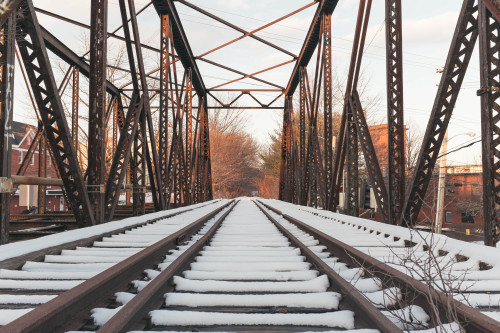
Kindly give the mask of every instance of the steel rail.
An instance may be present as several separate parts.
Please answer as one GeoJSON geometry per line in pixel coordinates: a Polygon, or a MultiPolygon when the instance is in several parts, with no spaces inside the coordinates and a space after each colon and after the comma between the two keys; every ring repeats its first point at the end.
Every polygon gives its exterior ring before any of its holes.
{"type": "MultiPolygon", "coordinates": [[[[174,286],[170,282],[174,275],[179,274],[188,267],[201,250],[220,227],[222,223],[237,203],[236,201],[222,216],[221,215],[207,233],[203,236],[176,259],[154,279],[130,301],[125,305],[105,324],[96,333],[116,333],[125,332],[136,329],[143,329],[147,324],[145,318],[150,311],[161,306],[164,302],[164,294],[174,289],[174,286]]],[[[230,201],[225,207],[234,201],[230,201]]]]}
{"type": "Polygon", "coordinates": [[[327,275],[330,281],[330,288],[341,293],[344,300],[348,302],[349,309],[355,312],[357,319],[362,323],[361,327],[372,328],[376,328],[385,333],[398,332],[402,330],[399,328],[383,314],[363,295],[351,284],[344,279],[294,235],[269,214],[262,206],[263,205],[270,210],[273,210],[258,200],[257,206],[266,216],[290,241],[292,245],[300,249],[302,254],[311,262],[320,273],[327,275]]]}
{"type": "Polygon", "coordinates": [[[81,321],[88,317],[89,309],[99,306],[113,296],[117,290],[124,290],[131,281],[141,276],[144,270],[161,261],[163,256],[185,239],[189,238],[200,230],[207,221],[234,202],[230,201],[193,222],[187,226],[130,257],[75,287],[61,294],[52,300],[38,307],[27,314],[0,328],[1,333],[24,332],[22,333],[57,332],[78,329],[81,321]]]}
{"type": "MultiPolygon", "coordinates": [[[[458,301],[431,287],[364,253],[337,239],[332,237],[305,223],[265,203],[257,201],[273,212],[280,215],[285,219],[316,239],[343,262],[354,267],[361,267],[375,277],[380,279],[385,288],[390,287],[399,287],[403,290],[411,290],[415,292],[416,302],[424,308],[429,308],[429,301],[437,305],[440,314],[445,313],[445,309],[450,306],[453,308],[460,323],[468,333],[485,333],[489,332],[493,333],[498,332],[498,322],[477,310],[458,301]]],[[[433,311],[427,311],[432,316],[435,312],[433,311]]]]}
{"type": "MultiPolygon", "coordinates": [[[[59,254],[63,249],[74,248],[78,246],[90,246],[93,242],[112,235],[122,233],[122,232],[164,219],[179,215],[192,210],[196,208],[192,208],[178,212],[171,213],[135,224],[117,229],[112,231],[106,232],[93,236],[57,245],[51,246],[42,250],[38,250],[18,256],[0,261],[0,269],[11,269],[16,270],[21,269],[26,261],[39,261],[43,260],[44,256],[50,254],[59,254]]],[[[35,218],[48,217],[52,220],[50,221],[40,221],[42,223],[61,223],[60,218],[66,218],[74,215],[61,216],[63,217],[47,214],[39,215],[30,215],[35,218]]],[[[19,216],[11,215],[11,219],[18,217],[23,219],[26,215],[19,216]]],[[[14,222],[16,224],[27,224],[32,222],[14,222]]],[[[74,224],[77,222],[73,221],[68,223],[74,224]]],[[[207,205],[196,207],[201,208],[207,205]]],[[[33,227],[30,224],[29,227],[33,227]]]]}

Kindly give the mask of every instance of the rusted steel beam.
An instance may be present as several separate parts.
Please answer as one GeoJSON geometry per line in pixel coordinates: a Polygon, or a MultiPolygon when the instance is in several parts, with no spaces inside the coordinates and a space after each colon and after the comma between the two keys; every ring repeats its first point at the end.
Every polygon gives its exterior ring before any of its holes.
{"type": "Polygon", "coordinates": [[[486,7],[493,17],[498,21],[500,21],[500,0],[480,0],[486,7]]]}
{"type": "MultiPolygon", "coordinates": [[[[42,135],[40,140],[39,147],[39,165],[38,176],[41,178],[47,178],[47,151],[46,140],[44,135],[42,135]]],[[[44,214],[46,207],[46,185],[38,185],[38,199],[37,197],[38,205],[38,214],[44,214]]]]}
{"type": "Polygon", "coordinates": [[[76,152],[71,139],[71,134],[66,119],[42,36],[41,31],[31,0],[27,0],[22,3],[19,8],[22,12],[21,17],[18,21],[19,28],[17,32],[16,37],[24,64],[40,114],[55,163],[64,183],[65,196],[74,214],[77,221],[80,225],[91,225],[95,224],[93,211],[88,198],[88,194],[76,156],[76,152]]]}
{"type": "MultiPolygon", "coordinates": [[[[197,59],[199,60],[215,66],[226,70],[243,76],[247,76],[251,79],[278,88],[279,90],[283,90],[284,88],[280,86],[269,81],[265,80],[252,76],[248,74],[235,69],[207,59],[201,58],[202,59],[197,59]]],[[[231,89],[217,89],[212,88],[207,90],[216,91],[231,91],[231,89]]]]}
{"type": "Polygon", "coordinates": [[[242,92],[283,92],[283,90],[281,89],[256,89],[252,88],[248,89],[240,88],[242,89],[210,89],[207,91],[218,92],[216,91],[225,92],[231,91],[242,92]]]}
{"type": "Polygon", "coordinates": [[[324,127],[323,137],[324,139],[324,150],[325,188],[326,186],[325,201],[322,207],[327,207],[330,200],[331,192],[331,188],[333,180],[333,157],[332,144],[333,140],[332,117],[333,102],[332,83],[332,64],[331,41],[331,14],[323,14],[323,26],[322,30],[323,34],[323,51],[323,75],[324,79],[323,84],[323,105],[324,127]]]}
{"type": "Polygon", "coordinates": [[[161,58],[160,81],[159,126],[159,149],[158,153],[160,173],[160,182],[159,187],[160,199],[162,201],[165,208],[167,203],[168,172],[168,119],[169,105],[168,101],[169,87],[169,76],[170,60],[169,45],[171,30],[168,13],[161,16],[161,35],[160,39],[161,47],[161,58]]]}
{"type": "Polygon", "coordinates": [[[392,224],[398,224],[398,223],[404,203],[405,187],[405,133],[403,99],[403,66],[401,0],[386,0],[385,4],[386,55],[387,95],[388,133],[388,179],[389,211],[388,221],[392,224]]]}
{"type": "Polygon", "coordinates": [[[321,0],[316,11],[302,47],[291,76],[285,90],[285,95],[290,96],[295,92],[300,80],[299,76],[300,68],[307,66],[318,44],[320,36],[319,33],[322,20],[322,15],[332,14],[339,0],[321,0]]]}
{"type": "Polygon", "coordinates": [[[25,155],[21,164],[18,169],[16,173],[16,175],[24,175],[26,171],[29,166],[32,159],[39,143],[44,134],[43,133],[43,125],[39,122],[38,127],[38,128],[28,150],[25,155]]]}
{"type": "Polygon", "coordinates": [[[484,3],[480,1],[479,8],[479,41],[481,88],[479,92],[481,99],[482,156],[483,170],[483,198],[484,220],[484,241],[486,245],[495,247],[500,238],[500,164],[497,159],[500,154],[500,114],[500,64],[498,63],[500,54],[500,23],[484,3]]]}
{"type": "Polygon", "coordinates": [[[206,94],[206,89],[200,72],[195,61],[195,57],[194,56],[183,28],[178,13],[172,0],[153,0],[153,3],[157,12],[160,17],[164,14],[169,14],[169,18],[171,22],[173,41],[174,46],[178,56],[185,69],[191,68],[193,72],[193,85],[199,97],[204,97],[206,94]]]}
{"type": "Polygon", "coordinates": [[[0,27],[2,27],[7,21],[10,17],[10,15],[14,12],[21,2],[21,0],[2,0],[0,3],[0,27]]]}
{"type": "Polygon", "coordinates": [[[374,192],[376,202],[382,216],[383,222],[389,222],[389,203],[388,196],[384,181],[375,150],[368,126],[357,90],[355,90],[350,100],[350,106],[355,122],[359,140],[363,153],[370,183],[374,192]]]}
{"type": "Polygon", "coordinates": [[[478,34],[478,25],[476,15],[478,9],[477,0],[465,0],[461,10],[440,83],[419,154],[412,180],[408,188],[400,222],[404,226],[412,226],[416,223],[439,153],[453,110],[454,106],[459,94],[478,34]]]}
{"type": "Polygon", "coordinates": [[[131,149],[137,130],[138,126],[139,117],[142,112],[143,104],[143,99],[138,100],[138,95],[134,94],[130,103],[124,125],[121,130],[120,135],[109,172],[106,186],[105,201],[106,213],[105,215],[106,221],[111,221],[118,203],[120,194],[120,189],[125,178],[130,159],[131,149]]]}
{"type": "Polygon", "coordinates": [[[370,1],[365,16],[366,1],[362,0],[359,4],[353,44],[344,99],[344,105],[341,122],[340,131],[336,146],[332,170],[332,178],[330,190],[330,196],[327,205],[327,209],[335,211],[337,207],[344,170],[344,163],[348,164],[346,170],[349,176],[356,177],[356,180],[352,179],[343,186],[344,198],[344,207],[350,207],[347,211],[358,213],[358,201],[359,194],[357,193],[359,186],[357,178],[357,161],[353,161],[354,155],[352,154],[357,154],[357,147],[354,147],[354,141],[357,141],[357,133],[352,112],[349,105],[349,100],[353,90],[356,88],[362,56],[367,26],[371,3],[370,1]],[[356,150],[355,152],[348,152],[351,148],[356,150]],[[356,193],[351,193],[347,191],[356,191],[356,193]],[[346,200],[350,198],[350,203],[346,200]]]}
{"type": "Polygon", "coordinates": [[[210,141],[208,117],[208,113],[206,97],[202,97],[200,103],[200,107],[199,111],[200,119],[200,130],[199,139],[200,143],[199,160],[200,169],[199,173],[200,181],[201,201],[209,200],[213,200],[212,180],[211,163],[210,145],[210,141]]]}
{"type": "MultiPolygon", "coordinates": [[[[43,14],[63,21],[77,26],[80,27],[90,30],[91,27],[88,25],[65,17],[54,13],[49,11],[44,10],[39,8],[35,8],[36,11],[43,14]]],[[[121,41],[125,41],[125,38],[121,36],[111,33],[107,32],[107,37],[113,37],[113,38],[121,41]]],[[[141,47],[148,50],[160,53],[159,49],[150,46],[145,44],[141,44],[141,47]]],[[[135,40],[131,42],[135,43],[135,40]]]]}
{"type": "Polygon", "coordinates": [[[291,196],[290,177],[291,177],[293,168],[291,164],[291,159],[290,159],[292,143],[292,115],[293,112],[292,99],[290,96],[285,99],[285,103],[283,115],[283,128],[282,132],[281,155],[280,173],[279,184],[279,199],[285,201],[291,202],[291,196]]]}
{"type": "Polygon", "coordinates": [[[346,139],[345,143],[346,159],[346,177],[344,189],[344,205],[345,213],[352,216],[359,216],[359,196],[358,153],[358,135],[356,123],[351,105],[347,105],[346,139]]]}
{"type": "Polygon", "coordinates": [[[72,134],[73,144],[77,153],[79,150],[78,148],[79,144],[78,132],[79,106],[79,69],[77,66],[73,66],[73,78],[72,101],[72,134]]]}
{"type": "MultiPolygon", "coordinates": [[[[268,71],[288,64],[294,62],[294,60],[293,59],[281,63],[250,74],[245,74],[241,77],[218,85],[210,88],[208,89],[213,91],[213,90],[232,83],[248,78],[254,78],[254,76],[268,71]]],[[[276,87],[283,89],[285,88],[283,88],[278,85],[267,83],[269,84],[276,87]]]]}
{"type": "Polygon", "coordinates": [[[133,215],[136,216],[145,214],[145,205],[146,183],[146,169],[147,129],[147,124],[144,112],[141,112],[139,117],[138,128],[135,134],[133,149],[134,151],[134,156],[131,167],[133,190],[133,215]]]}
{"type": "MultiPolygon", "coordinates": [[[[42,26],[41,28],[43,39],[47,48],[48,49],[70,65],[78,67],[80,73],[89,78],[90,78],[90,66],[80,57],[75,53],[65,44],[58,39],[45,29],[42,26]]],[[[120,96],[120,89],[115,86],[114,84],[107,80],[106,81],[106,88],[107,92],[115,96],[120,96]]]]}
{"type": "Polygon", "coordinates": [[[300,179],[299,204],[302,205],[306,205],[308,197],[308,187],[309,183],[308,178],[308,173],[306,155],[306,91],[304,74],[305,68],[302,68],[300,75],[300,87],[299,122],[299,168],[300,170],[299,175],[300,179]]]}
{"type": "Polygon", "coordinates": [[[192,172],[193,168],[192,161],[192,143],[193,139],[192,137],[193,133],[192,122],[192,101],[193,97],[192,88],[192,72],[190,69],[188,73],[186,86],[184,108],[185,120],[185,162],[185,180],[184,184],[185,188],[184,192],[185,194],[185,204],[188,205],[192,204],[193,200],[193,191],[192,172]]]}
{"type": "MultiPolygon", "coordinates": [[[[0,27],[0,126],[0,177],[11,177],[12,129],[14,91],[15,45],[16,23],[15,14],[11,14],[13,7],[18,5],[8,1],[4,8],[0,8],[4,12],[1,17],[6,24],[0,27]]],[[[0,193],[0,244],[4,244],[8,242],[9,232],[10,199],[11,193],[0,193]]]]}
{"type": "MultiPolygon", "coordinates": [[[[179,2],[215,20],[239,32],[244,34],[248,34],[249,32],[213,14],[198,7],[187,1],[181,0],[176,1],[179,2]]],[[[259,41],[264,44],[265,44],[290,56],[296,58],[297,56],[290,52],[270,42],[252,34],[249,37],[259,41]]]]}
{"type": "Polygon", "coordinates": [[[159,194],[157,190],[160,183],[160,174],[156,144],[147,145],[149,144],[146,142],[156,143],[154,127],[151,115],[148,84],[146,79],[146,75],[142,51],[140,44],[140,38],[134,2],[133,0],[128,0],[130,19],[133,34],[135,41],[135,51],[137,58],[137,64],[141,85],[142,93],[148,97],[144,99],[143,112],[145,114],[147,130],[147,134],[149,134],[149,142],[146,134],[144,137],[145,142],[143,143],[146,154],[146,162],[152,191],[151,192],[156,210],[164,209],[159,199],[159,194]]]}
{"type": "MultiPolygon", "coordinates": [[[[245,38],[246,37],[251,36],[258,32],[267,28],[283,20],[303,11],[304,10],[316,4],[317,0],[310,3],[292,12],[273,21],[251,31],[243,33],[243,35],[223,44],[215,48],[205,52],[198,56],[197,57],[198,59],[203,57],[225,47],[245,38]]],[[[294,59],[298,57],[293,56],[294,59]]]]}
{"type": "Polygon", "coordinates": [[[94,214],[95,222],[99,224],[104,222],[104,194],[101,189],[105,181],[105,150],[106,142],[104,132],[104,122],[106,111],[106,92],[105,88],[106,76],[107,54],[107,40],[106,36],[107,30],[108,0],[91,0],[91,33],[90,37],[91,43],[90,63],[89,94],[88,148],[88,153],[87,182],[89,190],[89,198],[94,209],[94,214]]]}

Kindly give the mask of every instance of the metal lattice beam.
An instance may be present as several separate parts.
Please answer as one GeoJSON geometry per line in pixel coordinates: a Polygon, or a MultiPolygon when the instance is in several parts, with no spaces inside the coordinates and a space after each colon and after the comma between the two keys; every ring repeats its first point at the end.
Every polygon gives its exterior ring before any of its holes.
{"type": "Polygon", "coordinates": [[[481,86],[480,94],[481,98],[482,153],[483,169],[483,195],[484,217],[484,228],[485,244],[491,246],[495,247],[500,238],[500,89],[500,24],[482,2],[479,5],[479,27],[480,35],[479,42],[480,52],[481,86]]]}
{"type": "Polygon", "coordinates": [[[401,11],[401,0],[386,0],[385,4],[386,16],[386,64],[387,86],[388,138],[388,173],[389,215],[386,219],[393,224],[398,224],[398,223],[404,203],[405,177],[405,133],[403,103],[403,65],[401,11]]]}
{"type": "Polygon", "coordinates": [[[430,118],[419,155],[413,177],[407,192],[405,203],[400,223],[411,226],[415,224],[426,193],[451,116],[477,39],[478,33],[478,25],[476,15],[478,7],[476,0],[465,0],[460,13],[459,18],[442,76],[430,118]]]}
{"type": "Polygon", "coordinates": [[[18,21],[19,30],[16,36],[22,58],[40,114],[48,141],[58,170],[64,180],[64,190],[67,201],[75,216],[77,222],[81,225],[95,225],[92,207],[89,201],[87,191],[77,159],[70,132],[54,78],[51,66],[42,36],[41,31],[31,0],[26,0],[20,5],[21,17],[18,21]]]}

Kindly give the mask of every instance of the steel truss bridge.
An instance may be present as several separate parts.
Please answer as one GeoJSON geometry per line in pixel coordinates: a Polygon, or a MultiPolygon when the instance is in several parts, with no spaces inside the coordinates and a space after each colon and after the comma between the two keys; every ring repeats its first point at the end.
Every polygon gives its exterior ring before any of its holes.
{"type": "MultiPolygon", "coordinates": [[[[402,59],[401,0],[385,0],[388,146],[389,167],[387,184],[382,176],[357,89],[372,0],[360,0],[351,59],[344,97],[340,131],[334,151],[332,147],[332,66],[331,17],[339,0],[317,0],[255,30],[247,31],[185,0],[154,0],[137,11],[133,0],[119,0],[122,23],[115,31],[109,33],[107,0],[91,0],[91,25],[87,26],[56,14],[35,8],[31,0],[0,0],[0,24],[2,31],[0,42],[0,175],[2,179],[0,214],[1,243],[8,242],[9,208],[13,186],[24,183],[44,184],[46,166],[40,166],[39,180],[27,180],[22,177],[37,146],[46,144],[61,179],[66,200],[79,226],[87,226],[110,221],[117,210],[120,194],[127,188],[132,188],[133,214],[144,214],[146,207],[146,192],[151,194],[155,210],[167,209],[173,205],[197,203],[212,199],[212,182],[209,137],[208,108],[232,109],[239,98],[247,94],[258,106],[237,106],[241,108],[283,109],[283,128],[279,193],[281,200],[333,210],[337,208],[342,175],[346,173],[344,208],[347,214],[358,215],[358,146],[362,149],[368,174],[383,220],[388,223],[413,226],[420,211],[457,98],[475,46],[479,46],[481,87],[478,92],[481,99],[482,146],[485,243],[492,246],[499,240],[500,220],[500,84],[500,68],[498,62],[500,54],[500,0],[464,0],[412,179],[406,185],[402,59]],[[22,76],[26,81],[39,123],[38,132],[16,175],[11,177],[11,124],[13,116],[14,72],[16,56],[22,65],[22,76]],[[207,59],[206,55],[243,39],[252,38],[290,56],[290,60],[255,73],[247,73],[207,59]],[[181,3],[238,32],[241,36],[199,56],[193,54],[175,4],[181,3]],[[300,52],[296,55],[256,35],[260,31],[300,11],[313,6],[316,10],[300,52]],[[88,54],[90,61],[77,54],[40,25],[37,16],[41,13],[90,29],[92,47],[88,54]],[[130,73],[130,83],[119,88],[106,79],[107,38],[116,38],[125,41],[129,68],[118,68],[130,73]],[[89,78],[88,167],[83,171],[77,157],[79,81],[81,74],[89,78]],[[161,43],[157,50],[141,43],[137,16],[152,4],[161,21],[161,43]],[[196,62],[205,62],[242,77],[211,88],[206,87],[196,62]],[[276,93],[276,98],[269,103],[262,103],[254,94],[258,89],[230,89],[223,86],[248,78],[269,85],[267,91],[276,93]],[[289,80],[285,87],[259,78],[258,74],[289,63],[295,64],[289,80]],[[62,83],[58,86],[54,77],[54,67],[48,56],[48,49],[68,64],[69,68],[62,83]],[[152,72],[146,72],[143,57],[145,47],[160,53],[161,66],[152,72]],[[108,173],[105,167],[106,128],[114,123],[112,162],[108,173]],[[71,122],[67,121],[61,96],[72,79],[71,122]],[[159,95],[159,132],[154,134],[151,98],[159,95]],[[215,97],[215,91],[234,91],[238,96],[228,103],[215,97]],[[295,93],[300,100],[300,108],[294,113],[292,100],[295,93]],[[319,133],[320,105],[323,109],[324,133],[319,133]],[[149,80],[159,80],[159,89],[149,89],[149,80]],[[315,54],[312,64],[314,77],[308,77],[308,66],[315,54]],[[274,103],[283,97],[284,107],[274,103]],[[320,134],[324,139],[324,149],[319,142],[320,134]],[[214,101],[213,106],[208,104],[209,95],[214,101]],[[123,37],[115,33],[123,28],[123,37]]],[[[44,187],[39,185],[39,200],[44,200],[44,187]]]]}

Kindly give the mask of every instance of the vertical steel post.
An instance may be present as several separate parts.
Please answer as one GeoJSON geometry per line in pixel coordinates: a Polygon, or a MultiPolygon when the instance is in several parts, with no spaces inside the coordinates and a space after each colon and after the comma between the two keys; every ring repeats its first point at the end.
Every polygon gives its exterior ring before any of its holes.
{"type": "Polygon", "coordinates": [[[160,179],[161,179],[159,187],[160,198],[161,199],[165,208],[168,201],[167,195],[168,179],[168,116],[169,106],[168,99],[169,89],[168,76],[170,64],[169,51],[170,21],[169,23],[169,14],[163,14],[161,17],[161,58],[160,81],[160,93],[159,126],[159,157],[160,179]]]}
{"type": "Polygon", "coordinates": [[[211,165],[210,142],[209,130],[208,115],[208,110],[206,97],[203,97],[202,101],[200,104],[200,123],[200,151],[202,171],[202,185],[203,201],[209,200],[213,200],[212,181],[211,165]]]}
{"type": "Polygon", "coordinates": [[[119,100],[118,102],[119,97],[115,97],[113,100],[113,108],[112,110],[113,114],[112,131],[113,129],[112,142],[112,152],[115,152],[117,147],[118,135],[118,118],[119,100]]]}
{"type": "MultiPolygon", "coordinates": [[[[39,143],[39,156],[38,177],[46,177],[47,175],[46,170],[47,172],[47,162],[46,139],[44,134],[42,134],[39,143]]],[[[38,214],[44,214],[46,206],[46,186],[42,185],[38,185],[38,214]]]]}
{"type": "Polygon", "coordinates": [[[333,138],[332,123],[332,70],[331,47],[331,15],[327,14],[323,14],[323,74],[324,80],[323,84],[324,116],[324,160],[326,193],[325,200],[322,207],[327,207],[330,200],[331,192],[331,188],[333,180],[333,159],[332,142],[333,138]]]}
{"type": "Polygon", "coordinates": [[[189,68],[186,80],[185,93],[184,113],[185,117],[185,145],[184,178],[184,182],[185,204],[187,205],[191,204],[192,200],[192,142],[192,74],[189,68]]]}
{"type": "Polygon", "coordinates": [[[350,99],[349,107],[353,115],[360,144],[364,157],[366,168],[372,188],[374,192],[376,202],[384,222],[389,222],[389,211],[388,196],[374,146],[364,114],[359,95],[356,89],[355,89],[350,99]]]}
{"type": "MultiPolygon", "coordinates": [[[[15,37],[16,30],[14,12],[0,31],[0,177],[11,177],[12,128],[14,83],[15,37]]],[[[0,244],[4,244],[8,242],[9,232],[10,201],[10,193],[0,193],[0,244]]]]}
{"type": "Polygon", "coordinates": [[[347,214],[354,216],[359,216],[359,190],[358,167],[358,136],[356,126],[356,121],[353,114],[353,110],[351,110],[351,105],[348,106],[347,121],[346,148],[347,162],[346,160],[347,166],[346,185],[344,189],[344,206],[347,214]]]}
{"type": "Polygon", "coordinates": [[[92,0],[91,5],[91,31],[90,40],[91,44],[90,61],[90,77],[89,81],[90,91],[88,133],[88,172],[87,183],[89,187],[90,201],[94,208],[94,216],[97,224],[104,222],[104,193],[100,190],[105,181],[105,128],[104,124],[106,111],[106,70],[107,48],[107,0],[92,0]]]}
{"type": "Polygon", "coordinates": [[[145,212],[146,172],[146,155],[145,151],[147,142],[146,138],[147,130],[146,118],[144,112],[141,112],[139,120],[139,126],[135,134],[134,147],[134,163],[132,168],[133,186],[133,215],[143,215],[145,212]]]}
{"type": "Polygon", "coordinates": [[[305,176],[308,174],[307,168],[306,153],[306,120],[305,122],[306,114],[306,95],[305,80],[303,72],[306,68],[302,68],[299,73],[300,81],[300,97],[299,120],[299,156],[300,170],[299,174],[300,176],[299,187],[300,185],[299,204],[302,205],[307,205],[308,189],[308,177],[305,176]]]}
{"type": "Polygon", "coordinates": [[[78,115],[79,107],[79,68],[76,66],[74,66],[73,71],[73,79],[72,102],[72,133],[73,143],[76,151],[79,152],[78,123],[79,113],[78,115]]]}
{"type": "Polygon", "coordinates": [[[404,120],[403,97],[403,67],[401,11],[401,0],[385,0],[386,21],[386,59],[387,91],[388,133],[388,158],[389,210],[389,222],[393,224],[398,224],[404,202],[405,176],[405,141],[404,120]]]}
{"type": "Polygon", "coordinates": [[[500,24],[492,15],[490,11],[485,7],[484,3],[480,0],[479,7],[479,31],[481,90],[478,92],[481,97],[482,154],[483,166],[483,196],[484,218],[484,240],[486,245],[495,247],[499,240],[500,226],[500,163],[498,159],[500,155],[500,62],[500,24]]]}
{"type": "Polygon", "coordinates": [[[290,201],[289,175],[290,171],[290,166],[288,165],[290,161],[289,155],[290,153],[291,140],[290,135],[290,110],[291,96],[286,96],[283,114],[283,127],[282,134],[281,157],[280,172],[279,195],[279,200],[290,201]]]}
{"type": "Polygon", "coordinates": [[[159,199],[159,194],[157,190],[159,188],[160,180],[160,171],[158,165],[158,156],[156,146],[154,143],[156,142],[150,107],[150,101],[149,90],[145,70],[139,31],[137,21],[134,0],[128,0],[131,26],[134,38],[134,42],[137,59],[137,64],[142,91],[146,98],[144,98],[143,111],[145,115],[146,133],[143,137],[144,141],[143,144],[150,183],[152,196],[156,211],[157,210],[161,210],[163,207],[159,199]],[[149,142],[147,135],[149,132],[149,142]]]}

